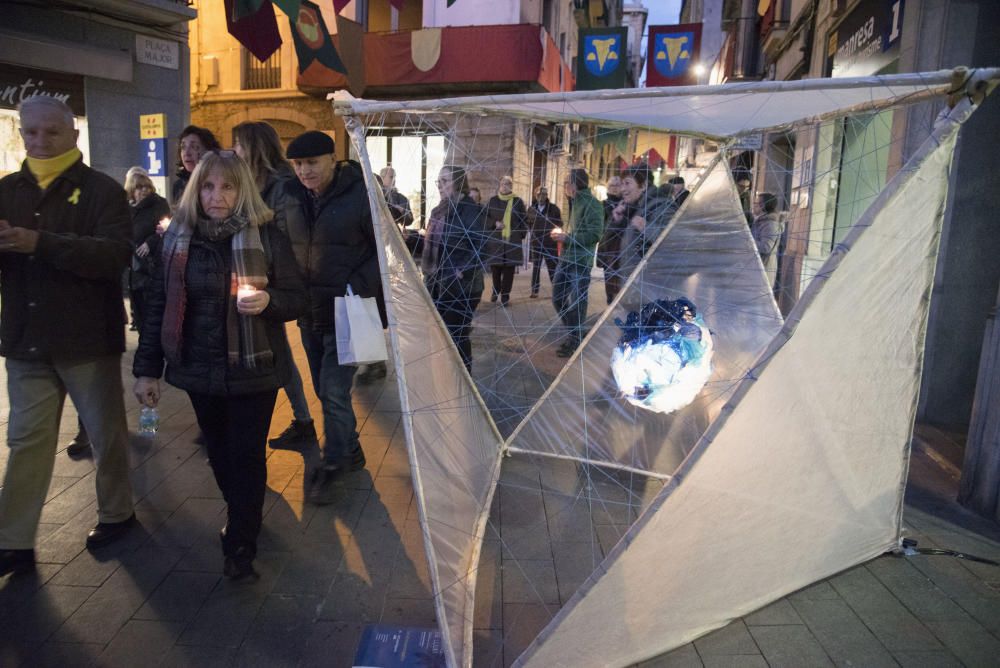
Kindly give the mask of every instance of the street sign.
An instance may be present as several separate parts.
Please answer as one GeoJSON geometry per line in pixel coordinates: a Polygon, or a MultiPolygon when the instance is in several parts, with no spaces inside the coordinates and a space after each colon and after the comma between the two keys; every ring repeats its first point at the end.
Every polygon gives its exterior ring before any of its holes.
{"type": "Polygon", "coordinates": [[[150,176],[166,176],[165,159],[165,141],[162,137],[153,139],[145,139],[141,140],[142,163],[150,176]]]}
{"type": "Polygon", "coordinates": [[[165,131],[166,127],[165,114],[162,113],[158,114],[148,114],[140,115],[140,139],[161,139],[166,137],[165,131]]]}

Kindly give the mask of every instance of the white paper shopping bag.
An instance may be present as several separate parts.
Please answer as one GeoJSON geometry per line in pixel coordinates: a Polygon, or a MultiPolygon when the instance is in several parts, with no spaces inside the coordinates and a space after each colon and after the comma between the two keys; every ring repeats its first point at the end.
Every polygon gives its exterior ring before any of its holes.
{"type": "Polygon", "coordinates": [[[376,299],[372,298],[363,298],[354,294],[352,288],[348,284],[346,296],[335,298],[335,319],[338,360],[340,364],[356,366],[386,360],[388,356],[376,299]]]}

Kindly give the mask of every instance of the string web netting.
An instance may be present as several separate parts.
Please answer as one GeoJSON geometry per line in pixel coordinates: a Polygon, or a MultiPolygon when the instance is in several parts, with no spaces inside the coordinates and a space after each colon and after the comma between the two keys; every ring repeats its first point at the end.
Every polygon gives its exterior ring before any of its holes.
{"type": "MultiPolygon", "coordinates": [[[[657,99],[628,94],[537,104],[544,97],[451,104],[341,105],[372,194],[389,310],[390,332],[411,465],[448,665],[622,666],[663,653],[785,594],[878,554],[897,542],[906,459],[919,381],[926,316],[958,113],[942,121],[941,76],[894,85],[873,79],[837,91],[820,91],[815,105],[789,111],[784,89],[657,99]],[[606,245],[581,274],[589,279],[583,342],[564,347],[573,336],[553,302],[551,267],[563,272],[571,240],[552,241],[551,228],[574,233],[566,184],[574,167],[588,171],[591,192],[603,201],[621,168],[651,158],[645,192],[625,181],[625,237],[615,266],[608,267],[606,245]],[[646,400],[681,378],[681,370],[703,363],[709,375],[667,411],[646,400]],[[644,344],[657,352],[654,360],[634,358],[617,379],[611,360],[644,344]],[[383,194],[374,177],[391,164],[397,194],[383,194]],[[644,310],[662,315],[657,326],[628,330],[644,310]],[[467,198],[455,165],[482,195],[481,205],[467,198]],[[678,202],[666,181],[683,175],[688,194],[678,202]],[[514,199],[496,197],[504,177],[510,177],[514,199]],[[775,194],[770,217],[759,206],[761,193],[775,194]],[[537,201],[539,188],[547,189],[549,206],[537,201]],[[752,181],[747,195],[737,181],[752,181]]],[[[601,211],[602,226],[614,220],[610,205],[601,211]]]]}

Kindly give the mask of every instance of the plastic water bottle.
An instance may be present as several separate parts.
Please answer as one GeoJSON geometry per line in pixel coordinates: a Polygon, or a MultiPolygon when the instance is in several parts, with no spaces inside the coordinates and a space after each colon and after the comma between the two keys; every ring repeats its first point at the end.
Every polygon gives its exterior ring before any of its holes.
{"type": "Polygon", "coordinates": [[[143,406],[140,411],[138,430],[141,435],[152,437],[157,432],[159,425],[159,416],[158,411],[155,407],[143,406]]]}

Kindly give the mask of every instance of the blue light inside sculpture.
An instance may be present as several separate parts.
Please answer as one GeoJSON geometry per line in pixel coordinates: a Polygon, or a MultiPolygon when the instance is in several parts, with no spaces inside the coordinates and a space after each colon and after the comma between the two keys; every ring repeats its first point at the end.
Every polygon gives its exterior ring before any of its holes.
{"type": "Polygon", "coordinates": [[[658,300],[645,304],[639,312],[630,312],[624,322],[616,317],[615,322],[622,330],[623,334],[611,357],[611,369],[619,389],[629,403],[658,413],[670,413],[691,403],[702,389],[711,375],[712,338],[694,304],[685,298],[674,300],[658,300]]]}

